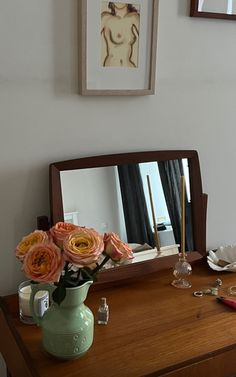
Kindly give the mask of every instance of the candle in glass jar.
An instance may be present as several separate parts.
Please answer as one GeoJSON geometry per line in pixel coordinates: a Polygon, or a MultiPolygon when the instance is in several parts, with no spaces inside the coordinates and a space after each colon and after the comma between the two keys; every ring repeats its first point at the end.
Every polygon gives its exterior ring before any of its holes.
{"type": "MultiPolygon", "coordinates": [[[[31,288],[30,283],[31,282],[27,281],[20,284],[18,291],[19,302],[19,306],[20,318],[22,322],[30,324],[35,323],[32,316],[30,308],[30,304],[31,288]]],[[[45,310],[48,308],[49,304],[49,296],[47,291],[40,291],[36,293],[34,300],[34,308],[36,313],[40,316],[42,316],[45,310]]]]}
{"type": "Polygon", "coordinates": [[[29,302],[31,293],[31,289],[30,285],[29,285],[22,287],[19,291],[19,304],[20,310],[24,316],[31,316],[30,306],[29,302]]]}

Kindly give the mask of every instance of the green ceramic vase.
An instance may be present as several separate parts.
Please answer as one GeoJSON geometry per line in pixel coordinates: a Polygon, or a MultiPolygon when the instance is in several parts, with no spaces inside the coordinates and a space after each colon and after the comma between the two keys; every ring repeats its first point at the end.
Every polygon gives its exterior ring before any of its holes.
{"type": "Polygon", "coordinates": [[[66,289],[66,296],[62,303],[59,305],[52,300],[52,293],[56,286],[45,284],[31,284],[32,292],[30,302],[32,313],[35,321],[42,329],[42,336],[43,346],[46,351],[57,358],[64,359],[72,359],[80,357],[89,349],[93,342],[94,326],[94,316],[90,309],[84,304],[89,288],[93,281],[86,281],[83,285],[76,287],[66,289]],[[49,291],[51,304],[48,310],[44,313],[42,319],[37,315],[34,310],[33,300],[36,292],[40,290],[45,290],[49,291]]]}

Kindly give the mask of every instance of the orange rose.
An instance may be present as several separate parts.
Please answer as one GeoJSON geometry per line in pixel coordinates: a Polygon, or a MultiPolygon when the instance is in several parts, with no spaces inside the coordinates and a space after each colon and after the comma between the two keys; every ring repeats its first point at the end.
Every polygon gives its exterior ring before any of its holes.
{"type": "Polygon", "coordinates": [[[61,248],[63,247],[63,243],[64,239],[68,236],[68,234],[78,228],[78,226],[74,225],[74,224],[62,222],[57,222],[50,230],[50,232],[56,245],[60,247],[61,248]]]}
{"type": "Polygon", "coordinates": [[[23,238],[17,246],[16,249],[16,257],[22,261],[29,250],[32,246],[39,243],[43,243],[48,242],[48,236],[46,232],[38,230],[35,230],[35,231],[24,237],[23,238]]]}
{"type": "Polygon", "coordinates": [[[101,254],[104,246],[103,241],[103,237],[97,232],[93,229],[89,228],[76,227],[78,228],[71,233],[65,238],[63,246],[64,247],[65,259],[70,262],[77,266],[88,266],[96,262],[101,254]]]}
{"type": "Polygon", "coordinates": [[[50,283],[57,282],[63,269],[65,262],[60,249],[56,245],[51,242],[46,243],[36,244],[32,246],[26,255],[23,262],[23,270],[28,278],[37,282],[45,282],[50,283]]]}
{"type": "Polygon", "coordinates": [[[118,235],[112,232],[113,233],[106,234],[105,232],[104,237],[104,250],[107,255],[114,261],[119,262],[123,262],[126,260],[132,259],[133,257],[133,253],[131,248],[125,243],[119,239],[118,235]]]}

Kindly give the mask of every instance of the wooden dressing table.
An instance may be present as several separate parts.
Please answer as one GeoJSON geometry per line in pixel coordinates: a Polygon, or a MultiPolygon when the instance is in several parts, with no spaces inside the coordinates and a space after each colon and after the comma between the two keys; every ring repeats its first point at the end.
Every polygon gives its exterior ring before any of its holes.
{"type": "MultiPolygon", "coordinates": [[[[170,160],[170,165],[178,165],[184,159],[188,159],[189,181],[191,193],[191,216],[192,238],[194,249],[199,251],[188,253],[188,261],[193,264],[192,288],[183,290],[172,287],[173,269],[178,257],[177,255],[154,259],[102,271],[99,276],[100,284],[94,284],[90,289],[86,303],[96,316],[101,297],[106,297],[110,308],[110,319],[107,326],[95,325],[94,342],[89,351],[79,359],[71,361],[60,361],[46,354],[41,345],[41,328],[22,324],[19,319],[17,294],[1,298],[0,319],[0,350],[6,362],[11,377],[139,377],[144,376],[187,377],[236,377],[236,312],[217,302],[215,296],[194,297],[192,292],[207,286],[211,286],[218,277],[222,277],[223,283],[221,295],[225,295],[224,289],[236,283],[235,274],[216,274],[208,266],[206,260],[206,219],[207,195],[202,193],[201,175],[197,151],[152,151],[104,156],[98,156],[54,163],[50,165],[50,189],[51,221],[44,217],[38,218],[38,229],[47,230],[49,225],[64,220],[64,216],[61,174],[70,171],[79,172],[84,169],[110,168],[115,169],[119,166],[135,166],[140,163],[149,162],[164,163],[170,160]]],[[[96,228],[92,223],[88,225],[96,228]]]]}
{"type": "MultiPolygon", "coordinates": [[[[45,353],[41,345],[41,330],[36,326],[23,325],[19,320],[17,295],[8,296],[1,299],[0,326],[0,350],[7,364],[9,372],[12,377],[101,377],[129,377],[152,376],[179,377],[229,377],[236,376],[236,312],[222,304],[217,302],[215,296],[193,297],[193,291],[212,285],[216,278],[220,277],[223,282],[220,294],[225,296],[226,288],[236,283],[235,274],[231,273],[218,274],[209,268],[205,259],[193,263],[192,288],[188,289],[176,289],[170,284],[173,279],[172,269],[156,272],[143,277],[130,280],[128,284],[116,286],[111,285],[101,290],[90,290],[86,303],[96,315],[100,299],[104,295],[109,303],[110,313],[110,319],[107,326],[95,325],[94,343],[88,352],[79,359],[71,361],[61,361],[53,358],[45,353]]],[[[195,253],[191,253],[193,260],[195,253]]]]}

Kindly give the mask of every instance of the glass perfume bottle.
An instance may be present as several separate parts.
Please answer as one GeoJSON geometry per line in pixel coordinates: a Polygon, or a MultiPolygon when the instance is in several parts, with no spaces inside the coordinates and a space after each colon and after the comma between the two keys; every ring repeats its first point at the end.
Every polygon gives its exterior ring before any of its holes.
{"type": "Polygon", "coordinates": [[[174,269],[173,275],[175,276],[176,280],[175,280],[171,283],[174,287],[179,288],[190,288],[192,285],[189,281],[184,278],[192,273],[192,269],[191,265],[187,262],[186,258],[185,247],[185,180],[184,176],[181,176],[180,187],[181,199],[180,197],[181,207],[181,253],[179,254],[179,258],[177,263],[175,264],[174,269]]]}
{"type": "Polygon", "coordinates": [[[177,288],[189,288],[193,285],[185,278],[188,276],[192,273],[192,269],[191,265],[187,262],[186,256],[181,253],[179,257],[179,259],[177,263],[175,264],[173,274],[174,275],[176,279],[172,281],[172,285],[177,288]]]}
{"type": "Polygon", "coordinates": [[[98,319],[97,323],[99,324],[106,325],[108,323],[109,315],[109,308],[107,304],[105,296],[101,298],[101,303],[98,310],[98,319]]]}

